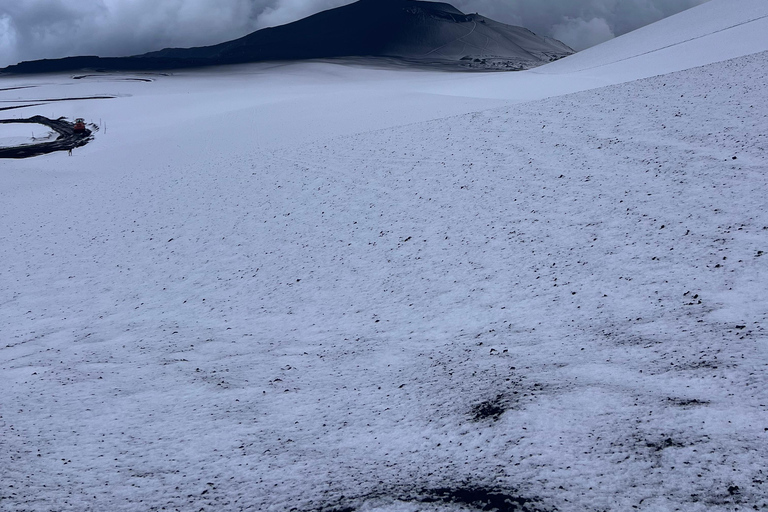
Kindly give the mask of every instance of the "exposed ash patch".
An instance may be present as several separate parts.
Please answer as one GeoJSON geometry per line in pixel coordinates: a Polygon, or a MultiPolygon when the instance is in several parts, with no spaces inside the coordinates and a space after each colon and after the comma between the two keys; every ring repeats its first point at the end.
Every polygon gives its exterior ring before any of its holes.
{"type": "MultiPolygon", "coordinates": [[[[354,512],[358,509],[352,507],[348,507],[346,506],[344,507],[338,507],[318,509],[317,508],[318,512],[354,512]]],[[[292,511],[297,511],[298,509],[293,508],[292,511]]]]}
{"type": "Polygon", "coordinates": [[[647,442],[645,446],[656,452],[659,452],[665,449],[672,448],[683,448],[687,445],[678,441],[674,440],[670,437],[668,437],[660,441],[654,442],[647,442]]]}
{"type": "Polygon", "coordinates": [[[443,487],[414,490],[408,490],[374,493],[354,498],[341,497],[337,503],[313,509],[312,512],[355,512],[362,509],[367,505],[374,504],[378,506],[408,503],[458,505],[471,510],[494,512],[557,512],[556,508],[545,506],[539,498],[523,497],[513,491],[490,487],[470,486],[443,487]]]}
{"type": "Polygon", "coordinates": [[[498,421],[506,411],[517,411],[522,410],[539,399],[542,395],[558,391],[555,387],[546,384],[529,382],[526,377],[516,373],[515,367],[511,367],[507,378],[500,368],[486,374],[487,380],[467,377],[466,381],[474,384],[474,388],[466,393],[469,403],[465,406],[465,414],[468,414],[470,421],[478,423],[489,420],[498,421]]]}
{"type": "Polygon", "coordinates": [[[763,510],[768,508],[768,502],[765,498],[765,489],[755,483],[765,483],[759,480],[753,480],[752,484],[748,488],[726,480],[718,486],[711,489],[709,493],[691,494],[691,501],[695,503],[701,503],[710,508],[714,508],[732,510],[740,510],[749,503],[759,503],[762,505],[753,505],[747,508],[755,510],[763,510]]]}
{"type": "Polygon", "coordinates": [[[466,488],[444,488],[421,491],[426,495],[418,500],[422,503],[439,503],[467,505],[485,511],[514,512],[543,512],[547,510],[551,511],[554,509],[546,509],[541,506],[539,500],[513,495],[500,490],[480,487],[470,487],[466,488]]]}
{"type": "Polygon", "coordinates": [[[675,369],[682,370],[712,369],[715,370],[722,368],[730,367],[733,365],[726,365],[716,360],[703,360],[690,363],[677,365],[675,369]]]}
{"type": "Polygon", "coordinates": [[[509,402],[503,394],[499,394],[493,399],[481,402],[473,406],[471,410],[472,421],[479,422],[489,419],[494,421],[498,421],[502,414],[511,408],[509,402]]]}
{"type": "Polygon", "coordinates": [[[711,403],[710,401],[694,399],[690,399],[672,398],[671,397],[666,400],[672,405],[683,408],[691,408],[695,407],[708,405],[711,403]]]}
{"type": "Polygon", "coordinates": [[[627,346],[651,348],[658,345],[662,345],[664,341],[660,339],[655,339],[649,336],[642,336],[633,334],[623,333],[603,332],[603,336],[608,339],[617,346],[627,346]]]}

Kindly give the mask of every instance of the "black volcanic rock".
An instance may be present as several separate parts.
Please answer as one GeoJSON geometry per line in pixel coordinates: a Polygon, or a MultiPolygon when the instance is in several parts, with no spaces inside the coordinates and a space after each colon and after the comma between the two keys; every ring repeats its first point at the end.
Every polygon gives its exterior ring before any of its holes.
{"type": "Polygon", "coordinates": [[[112,70],[150,70],[194,67],[264,61],[349,57],[385,57],[401,59],[415,63],[450,63],[482,68],[523,69],[533,67],[572,54],[573,50],[557,40],[538,37],[527,29],[503,24],[476,14],[467,15],[447,3],[410,0],[361,0],[355,3],[322,12],[289,24],[257,31],[239,39],[212,46],[182,49],[171,48],[132,57],[117,58],[75,57],[65,59],[25,62],[5,69],[10,72],[33,72],[96,68],[112,70]]]}

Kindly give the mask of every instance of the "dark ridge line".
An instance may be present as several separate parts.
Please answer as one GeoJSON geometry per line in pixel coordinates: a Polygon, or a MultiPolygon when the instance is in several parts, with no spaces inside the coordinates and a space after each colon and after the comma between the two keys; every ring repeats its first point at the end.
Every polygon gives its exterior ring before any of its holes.
{"type": "Polygon", "coordinates": [[[38,106],[45,105],[45,103],[38,103],[36,104],[31,104],[16,106],[4,107],[0,107],[0,111],[4,111],[18,109],[38,106]]]}
{"type": "Polygon", "coordinates": [[[87,78],[95,77],[104,78],[110,78],[114,81],[131,81],[152,83],[154,80],[149,78],[127,77],[120,77],[101,74],[86,74],[84,75],[78,75],[72,76],[72,80],[79,80],[87,78]]]}
{"type": "Polygon", "coordinates": [[[0,100],[0,103],[16,103],[29,101],[38,102],[44,102],[48,103],[52,102],[69,101],[89,100],[108,99],[114,99],[118,96],[95,96],[93,97],[80,97],[66,98],[44,99],[35,99],[13,100],[0,100]]]}
{"type": "Polygon", "coordinates": [[[511,70],[528,69],[570,55],[575,52],[562,42],[546,37],[540,37],[527,29],[498,22],[477,14],[466,14],[446,3],[417,0],[360,0],[343,6],[323,11],[289,24],[261,29],[240,38],[214,45],[190,48],[167,48],[139,55],[120,57],[81,56],[21,62],[1,69],[1,74],[52,73],[82,70],[81,74],[97,71],[125,71],[142,72],[222,66],[258,62],[290,62],[343,57],[381,57],[411,61],[440,61],[460,71],[476,68],[492,70],[511,70]]]}
{"type": "Polygon", "coordinates": [[[0,88],[0,92],[5,91],[16,90],[21,89],[34,88],[38,86],[18,86],[16,87],[0,88]]]}

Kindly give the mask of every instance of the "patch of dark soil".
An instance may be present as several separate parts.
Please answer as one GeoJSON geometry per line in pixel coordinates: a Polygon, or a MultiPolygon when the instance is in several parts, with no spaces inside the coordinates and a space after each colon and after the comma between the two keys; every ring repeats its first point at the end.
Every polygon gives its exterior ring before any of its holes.
{"type": "Polygon", "coordinates": [[[686,445],[670,438],[667,438],[663,440],[658,442],[650,442],[646,443],[646,446],[658,452],[668,448],[682,448],[686,445]]]}
{"type": "Polygon", "coordinates": [[[660,339],[654,339],[650,337],[641,336],[624,332],[615,332],[602,330],[601,335],[613,344],[624,346],[640,346],[648,348],[664,343],[664,341],[660,339]]]}
{"type": "Polygon", "coordinates": [[[418,500],[423,503],[431,503],[440,502],[448,504],[458,504],[470,506],[479,510],[486,511],[513,512],[542,512],[546,509],[539,507],[539,500],[512,495],[499,490],[479,487],[469,488],[442,488],[422,491],[425,496],[418,500]]]}
{"type": "Polygon", "coordinates": [[[460,505],[477,511],[498,512],[557,512],[555,508],[544,506],[538,498],[522,497],[513,492],[500,489],[480,486],[457,486],[426,489],[398,492],[394,490],[388,493],[374,493],[356,498],[348,498],[342,497],[338,503],[314,509],[313,512],[355,512],[371,501],[377,501],[397,503],[450,504],[460,505]]]}
{"type": "Polygon", "coordinates": [[[509,404],[505,399],[504,395],[497,395],[494,399],[481,402],[473,406],[471,410],[472,421],[478,422],[489,419],[498,420],[504,412],[509,409],[509,404]]]}
{"type": "Polygon", "coordinates": [[[730,365],[725,364],[716,360],[704,360],[688,363],[682,363],[674,366],[675,370],[683,371],[687,370],[710,369],[715,370],[729,367],[730,365]]]}
{"type": "Polygon", "coordinates": [[[67,151],[85,145],[93,139],[93,135],[91,130],[87,130],[83,133],[74,133],[74,124],[67,121],[64,117],[54,120],[41,116],[34,116],[26,119],[10,119],[0,120],[0,124],[24,123],[31,124],[39,124],[47,126],[59,133],[59,137],[53,141],[38,144],[34,144],[11,147],[4,147],[0,148],[0,158],[7,158],[18,159],[31,157],[51,153],[57,151],[67,151]]]}
{"type": "Polygon", "coordinates": [[[683,408],[691,408],[693,407],[709,405],[711,402],[695,399],[687,399],[669,398],[666,400],[672,404],[672,405],[683,408]]]}

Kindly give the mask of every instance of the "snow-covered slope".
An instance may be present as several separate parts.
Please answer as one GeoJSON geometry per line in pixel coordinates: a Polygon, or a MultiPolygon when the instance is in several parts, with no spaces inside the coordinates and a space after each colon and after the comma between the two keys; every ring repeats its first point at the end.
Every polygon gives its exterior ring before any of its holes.
{"type": "MultiPolygon", "coordinates": [[[[74,152],[0,163],[0,510],[140,510],[465,511],[519,504],[521,510],[647,510],[720,511],[768,507],[765,469],[767,428],[766,257],[768,53],[751,53],[745,43],[742,58],[569,95],[560,94],[629,76],[590,75],[589,65],[571,73],[516,74],[508,81],[531,97],[554,96],[522,104],[482,98],[501,75],[482,75],[470,91],[465,78],[446,73],[398,71],[319,63],[283,66],[262,65],[162,76],[43,77],[0,81],[0,100],[14,106],[51,98],[117,96],[108,100],[70,100],[8,111],[11,115],[85,116],[103,127],[92,144],[74,152]]],[[[710,39],[690,43],[703,55],[710,39]]]]}
{"type": "Polygon", "coordinates": [[[656,75],[725,60],[768,49],[768,3],[764,0],[714,0],[579,53],[577,57],[551,65],[541,71],[551,73],[571,73],[579,71],[591,71],[616,78],[628,74],[635,78],[642,74],[656,75]]]}
{"type": "Polygon", "coordinates": [[[750,54],[768,49],[768,3],[764,0],[712,0],[706,3],[625,35],[558,61],[515,76],[503,75],[492,77],[464,77],[455,83],[438,85],[431,91],[459,96],[472,95],[523,101],[639,79],[691,68],[750,54]]]}

